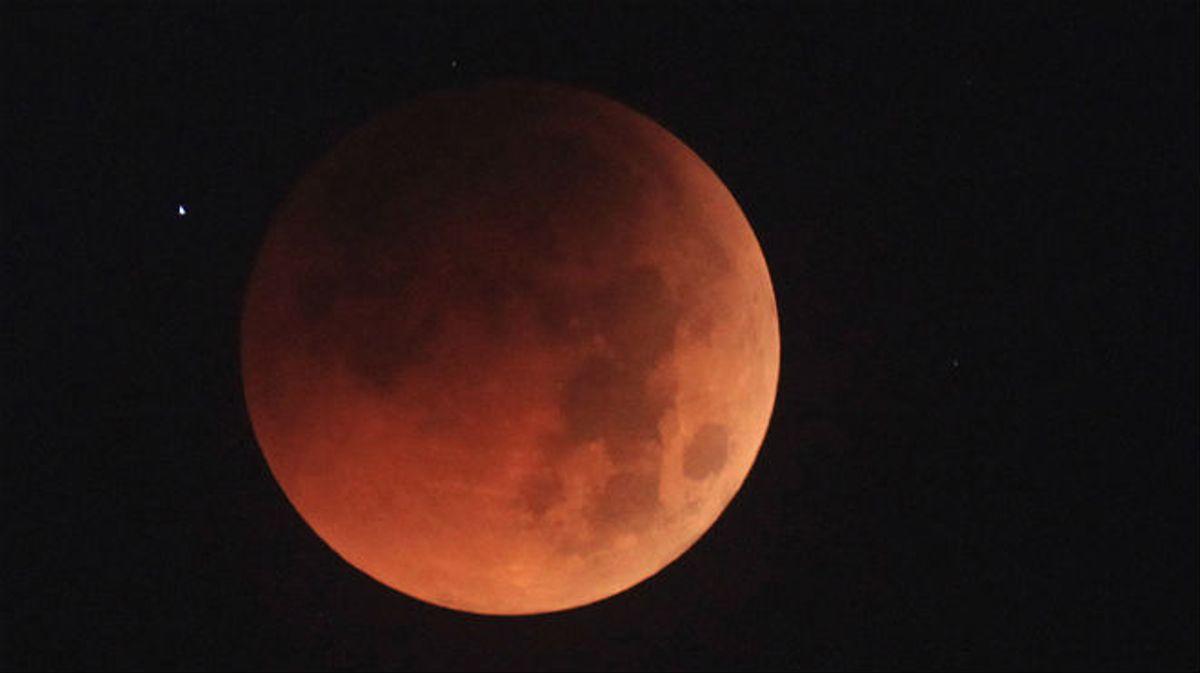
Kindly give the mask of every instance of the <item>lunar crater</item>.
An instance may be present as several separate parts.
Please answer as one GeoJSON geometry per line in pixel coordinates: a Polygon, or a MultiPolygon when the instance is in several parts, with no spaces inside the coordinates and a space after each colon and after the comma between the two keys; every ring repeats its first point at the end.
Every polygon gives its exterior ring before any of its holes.
{"type": "Polygon", "coordinates": [[[693,435],[684,449],[683,472],[689,478],[695,480],[704,479],[720,471],[726,463],[730,440],[728,430],[724,425],[713,423],[705,423],[693,435]]]}

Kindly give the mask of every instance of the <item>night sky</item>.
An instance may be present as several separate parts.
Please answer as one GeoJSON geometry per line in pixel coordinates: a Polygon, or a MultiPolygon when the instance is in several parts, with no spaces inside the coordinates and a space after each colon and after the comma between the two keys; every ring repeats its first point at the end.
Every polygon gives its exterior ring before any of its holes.
{"type": "Polygon", "coordinates": [[[3,668],[633,669],[1072,668],[1134,670],[1200,667],[1198,572],[1197,228],[1198,204],[1197,3],[1137,2],[1115,12],[1087,3],[835,4],[784,4],[422,5],[343,11],[239,5],[222,10],[9,2],[1,14],[5,367],[3,668]],[[614,598],[571,612],[524,618],[488,618],[436,608],[387,589],[350,567],[312,533],[274,483],[254,439],[242,395],[237,346],[242,293],[269,217],[297,178],[344,134],[379,112],[422,92],[498,78],[545,79],[601,92],[653,117],[701,155],[737,197],[761,242],[775,284],[782,336],[781,376],[773,423],[744,488],[706,536],[662,573],[614,598]]]}

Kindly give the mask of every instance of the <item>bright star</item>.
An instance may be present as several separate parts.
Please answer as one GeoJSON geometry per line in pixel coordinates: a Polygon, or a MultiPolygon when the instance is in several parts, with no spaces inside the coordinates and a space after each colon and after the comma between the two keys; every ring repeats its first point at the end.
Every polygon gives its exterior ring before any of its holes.
{"type": "Polygon", "coordinates": [[[184,216],[187,214],[187,210],[183,204],[180,204],[177,211],[179,216],[184,216]]]}

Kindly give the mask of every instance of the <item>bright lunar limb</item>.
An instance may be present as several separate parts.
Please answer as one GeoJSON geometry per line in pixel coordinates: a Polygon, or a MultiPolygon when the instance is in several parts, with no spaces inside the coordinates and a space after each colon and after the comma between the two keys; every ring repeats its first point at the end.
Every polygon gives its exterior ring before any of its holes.
{"type": "Polygon", "coordinates": [[[711,526],[743,483],[763,439],[773,406],[779,367],[779,333],[772,285],[759,244],[733,196],[699,157],[657,123],[604,97],[558,86],[503,83],[427,95],[380,116],[345,139],[301,180],[273,218],[246,292],[242,328],[242,362],[246,400],[255,433],[272,473],[301,516],[330,547],[358,569],[402,593],[442,606],[485,614],[524,614],[569,609],[611,596],[651,576],[685,551],[711,526]]]}

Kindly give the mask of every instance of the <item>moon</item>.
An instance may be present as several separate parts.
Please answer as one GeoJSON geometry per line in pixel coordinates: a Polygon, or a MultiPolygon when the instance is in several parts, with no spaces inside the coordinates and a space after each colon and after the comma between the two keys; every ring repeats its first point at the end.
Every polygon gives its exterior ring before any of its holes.
{"type": "Polygon", "coordinates": [[[650,118],[603,96],[557,85],[508,82],[427,94],[380,115],[347,136],[301,178],[270,222],[246,290],[241,329],[241,365],[248,413],[266,462],[289,501],[320,538],[354,567],[395,590],[429,603],[475,614],[516,615],[565,610],[608,598],[652,576],[687,550],[707,531],[739,490],[760,451],[774,403],[780,358],[778,318],[770,276],[760,246],[737,201],[700,157],[650,118]]]}

